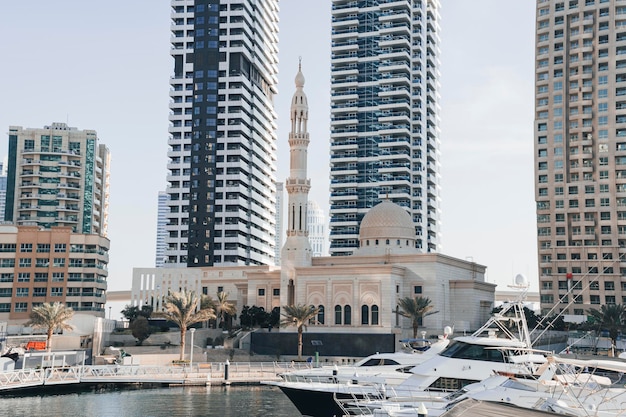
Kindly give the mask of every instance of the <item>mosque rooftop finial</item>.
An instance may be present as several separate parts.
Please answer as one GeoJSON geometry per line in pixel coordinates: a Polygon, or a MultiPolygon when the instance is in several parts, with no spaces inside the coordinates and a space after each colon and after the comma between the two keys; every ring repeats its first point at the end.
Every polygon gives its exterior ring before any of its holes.
{"type": "Polygon", "coordinates": [[[295,79],[295,84],[296,88],[303,88],[305,81],[305,79],[302,73],[301,64],[302,60],[302,56],[299,57],[298,72],[295,79]]]}

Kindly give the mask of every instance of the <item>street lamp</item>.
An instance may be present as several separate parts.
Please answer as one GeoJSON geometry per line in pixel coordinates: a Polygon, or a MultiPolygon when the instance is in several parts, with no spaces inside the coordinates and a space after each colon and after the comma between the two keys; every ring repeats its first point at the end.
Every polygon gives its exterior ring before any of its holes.
{"type": "Polygon", "coordinates": [[[193,363],[193,359],[194,341],[194,334],[196,330],[195,328],[191,328],[190,331],[191,335],[190,340],[191,347],[190,356],[190,368],[192,368],[193,363]]]}
{"type": "Polygon", "coordinates": [[[109,321],[111,318],[111,308],[113,307],[109,306],[109,321]]]}

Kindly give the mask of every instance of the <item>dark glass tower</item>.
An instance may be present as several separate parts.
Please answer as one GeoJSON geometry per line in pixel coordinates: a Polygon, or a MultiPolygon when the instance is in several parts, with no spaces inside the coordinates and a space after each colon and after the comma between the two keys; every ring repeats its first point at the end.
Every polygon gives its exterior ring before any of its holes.
{"type": "Polygon", "coordinates": [[[219,264],[246,265],[274,264],[275,226],[276,119],[273,100],[277,84],[278,0],[253,1],[205,0],[172,0],[172,55],[174,59],[174,74],[171,80],[170,126],[168,174],[168,208],[166,265],[209,266],[219,264]]]}

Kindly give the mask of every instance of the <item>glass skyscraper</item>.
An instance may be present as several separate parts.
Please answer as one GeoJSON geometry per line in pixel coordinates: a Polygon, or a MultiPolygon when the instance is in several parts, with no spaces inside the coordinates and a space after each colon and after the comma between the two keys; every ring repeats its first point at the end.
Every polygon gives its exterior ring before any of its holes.
{"type": "Polygon", "coordinates": [[[166,265],[209,266],[220,264],[237,265],[274,265],[275,225],[276,119],[273,101],[277,84],[278,42],[278,0],[251,1],[231,0],[172,0],[171,51],[174,67],[171,83],[168,177],[168,207],[166,265]]]}
{"type": "Polygon", "coordinates": [[[438,252],[440,220],[439,63],[440,4],[438,0],[332,0],[331,110],[330,227],[331,255],[349,255],[358,247],[359,223],[367,211],[382,200],[389,199],[405,208],[415,222],[418,240],[415,245],[423,252],[438,252]]]}

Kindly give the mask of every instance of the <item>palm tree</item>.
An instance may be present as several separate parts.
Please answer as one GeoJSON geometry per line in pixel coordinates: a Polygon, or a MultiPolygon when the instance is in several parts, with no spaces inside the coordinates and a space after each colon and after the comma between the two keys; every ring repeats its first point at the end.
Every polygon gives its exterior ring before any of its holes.
{"type": "Polygon", "coordinates": [[[164,311],[160,315],[173,322],[178,325],[180,329],[181,341],[180,360],[182,361],[184,357],[185,347],[185,337],[188,326],[200,322],[216,318],[214,311],[211,307],[197,310],[199,303],[199,299],[194,291],[187,291],[183,289],[179,292],[168,293],[164,301],[164,311]]]}
{"type": "Polygon", "coordinates": [[[234,304],[228,301],[229,293],[222,291],[217,294],[217,299],[215,302],[216,307],[215,308],[216,314],[219,319],[218,328],[219,324],[223,323],[226,314],[231,315],[236,314],[236,308],[234,304]]]}
{"type": "MultiPolygon", "coordinates": [[[[200,308],[201,310],[206,309],[212,309],[215,313],[217,310],[217,302],[209,295],[202,294],[201,297],[200,304],[200,308]]],[[[207,325],[210,329],[212,324],[211,322],[212,318],[208,320],[207,325]]]]}
{"type": "Polygon", "coordinates": [[[415,298],[405,297],[398,300],[398,308],[397,313],[412,320],[413,334],[413,338],[416,338],[420,319],[429,315],[438,313],[438,311],[430,311],[434,308],[431,304],[431,300],[427,297],[416,296],[415,298]]]}
{"type": "Polygon", "coordinates": [[[299,305],[292,305],[290,306],[283,306],[284,311],[280,314],[285,318],[280,323],[281,326],[296,326],[298,331],[298,359],[302,358],[303,339],[302,332],[303,334],[303,329],[310,320],[315,318],[319,312],[319,308],[313,306],[299,305]]]}
{"type": "Polygon", "coordinates": [[[624,329],[626,321],[626,306],[619,304],[611,304],[607,305],[602,305],[600,310],[592,309],[587,310],[587,314],[593,317],[594,321],[598,326],[600,331],[602,329],[608,330],[612,345],[611,350],[613,356],[615,355],[614,348],[615,350],[618,335],[620,330],[624,329]]]}
{"type": "Polygon", "coordinates": [[[55,329],[66,330],[72,330],[74,327],[66,322],[73,317],[74,311],[70,308],[59,302],[52,303],[44,303],[41,305],[33,307],[30,315],[30,319],[25,325],[37,328],[45,328],[47,331],[47,335],[46,348],[49,353],[51,350],[51,339],[55,329]]]}

